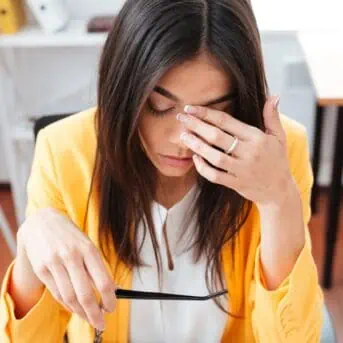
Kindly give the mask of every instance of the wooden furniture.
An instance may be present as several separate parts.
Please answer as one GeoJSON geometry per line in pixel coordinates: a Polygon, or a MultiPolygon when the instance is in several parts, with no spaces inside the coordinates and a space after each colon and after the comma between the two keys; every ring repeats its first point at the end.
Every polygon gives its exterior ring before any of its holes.
{"type": "Polygon", "coordinates": [[[332,284],[332,273],[339,222],[341,191],[341,183],[343,160],[343,45],[342,43],[343,31],[326,31],[322,32],[299,32],[298,37],[301,46],[304,52],[305,56],[313,82],[317,97],[317,105],[313,159],[314,184],[312,196],[312,207],[314,214],[316,211],[316,207],[318,192],[317,180],[319,168],[323,121],[324,111],[327,106],[337,106],[338,112],[336,123],[336,131],[334,141],[334,150],[332,167],[331,172],[331,180],[328,209],[327,213],[324,270],[324,277],[323,284],[324,288],[330,288],[332,284]]]}
{"type": "Polygon", "coordinates": [[[16,240],[14,235],[12,232],[7,220],[4,212],[0,204],[0,232],[2,232],[2,234],[8,246],[13,257],[16,255],[16,240]]]}

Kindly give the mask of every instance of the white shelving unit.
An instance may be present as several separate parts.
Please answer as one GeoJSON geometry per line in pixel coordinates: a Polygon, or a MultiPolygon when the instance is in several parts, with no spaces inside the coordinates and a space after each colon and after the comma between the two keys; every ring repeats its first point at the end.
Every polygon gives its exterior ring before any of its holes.
{"type": "Polygon", "coordinates": [[[28,125],[24,126],[20,126],[15,128],[13,132],[11,132],[11,139],[15,141],[28,142],[33,142],[34,138],[33,129],[33,125],[28,125]]]}
{"type": "Polygon", "coordinates": [[[85,47],[100,46],[104,44],[107,34],[105,33],[87,33],[86,20],[72,20],[64,30],[56,33],[47,34],[42,31],[38,25],[30,25],[25,27],[17,33],[12,35],[0,35],[0,48],[19,48],[64,47],[85,47]]]}
{"type": "MultiPolygon", "coordinates": [[[[62,54],[66,49],[75,48],[76,57],[78,49],[91,48],[84,51],[87,55],[91,49],[95,51],[101,48],[105,42],[108,33],[87,33],[87,19],[75,19],[70,21],[67,27],[59,32],[55,33],[46,33],[36,24],[30,24],[15,34],[9,35],[0,35],[0,79],[5,81],[0,84],[1,97],[3,95],[3,105],[0,109],[1,124],[1,134],[4,142],[5,156],[7,167],[12,188],[18,225],[23,221],[26,204],[26,184],[30,169],[32,158],[34,143],[33,127],[32,122],[27,116],[30,113],[25,113],[26,109],[21,103],[17,96],[17,88],[20,87],[12,77],[12,73],[16,71],[17,53],[19,57],[26,51],[34,49],[41,49],[46,50],[59,48],[61,52],[61,58],[67,58],[62,54]]],[[[63,78],[76,83],[81,82],[76,75],[82,75],[73,73],[74,77],[67,73],[63,78]]],[[[96,66],[90,61],[86,68],[95,68],[96,66]]],[[[61,66],[56,71],[56,73],[62,73],[61,66]]],[[[24,67],[29,69],[29,64],[24,67]]],[[[77,68],[77,63],[73,62],[77,68]]],[[[43,98],[39,101],[45,101],[43,98]]]]}

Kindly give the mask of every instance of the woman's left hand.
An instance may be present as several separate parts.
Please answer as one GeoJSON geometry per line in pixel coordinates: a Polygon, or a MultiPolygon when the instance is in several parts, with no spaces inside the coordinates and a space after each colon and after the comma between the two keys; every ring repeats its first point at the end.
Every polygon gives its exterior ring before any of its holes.
{"type": "Polygon", "coordinates": [[[186,146],[195,153],[193,159],[198,172],[212,183],[220,184],[234,190],[246,198],[256,203],[257,207],[281,206],[289,189],[294,190],[295,184],[290,171],[287,155],[286,135],[281,123],[278,107],[279,98],[271,97],[265,104],[263,114],[266,133],[257,128],[246,124],[223,112],[199,106],[185,106],[185,114],[178,114],[177,119],[184,123],[186,131],[180,137],[186,146]],[[219,150],[227,151],[233,144],[236,136],[239,140],[232,154],[228,154],[219,150]],[[212,167],[211,164],[217,168],[212,167]]]}

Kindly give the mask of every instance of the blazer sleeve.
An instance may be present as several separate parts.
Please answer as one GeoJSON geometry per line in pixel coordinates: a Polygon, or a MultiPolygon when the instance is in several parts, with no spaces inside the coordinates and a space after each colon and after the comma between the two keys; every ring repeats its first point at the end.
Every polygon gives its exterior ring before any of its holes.
{"type": "Polygon", "coordinates": [[[272,291],[266,289],[263,280],[263,275],[260,263],[260,247],[256,250],[254,276],[255,287],[254,292],[255,305],[252,315],[252,324],[256,342],[271,343],[277,342],[282,343],[314,343],[320,341],[322,323],[323,301],[323,294],[319,284],[317,270],[311,251],[311,239],[309,234],[308,225],[311,215],[310,200],[313,177],[309,154],[308,142],[305,128],[300,127],[292,143],[290,154],[290,162],[292,173],[300,191],[302,200],[304,221],[304,228],[306,236],[306,242],[291,272],[278,288],[272,291]]]}
{"type": "MultiPolygon", "coordinates": [[[[15,315],[15,306],[13,300],[8,292],[8,288],[14,263],[14,260],[8,269],[2,284],[0,299],[0,343],[31,343],[62,342],[71,315],[69,311],[53,297],[46,287],[40,299],[26,315],[22,319],[17,319],[15,315]]],[[[52,156],[48,137],[45,128],[38,134],[31,172],[27,186],[28,198],[28,202],[25,215],[29,216],[39,209],[49,207],[57,209],[62,213],[66,213],[62,197],[60,193],[54,167],[54,156],[52,156]]]]}

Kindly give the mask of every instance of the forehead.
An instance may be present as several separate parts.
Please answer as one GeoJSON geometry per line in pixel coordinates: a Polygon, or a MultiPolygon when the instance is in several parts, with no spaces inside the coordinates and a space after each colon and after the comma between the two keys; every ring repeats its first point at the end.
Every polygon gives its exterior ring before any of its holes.
{"type": "Polygon", "coordinates": [[[158,83],[158,86],[163,87],[186,103],[190,103],[194,104],[201,103],[205,103],[209,101],[225,95],[231,91],[231,83],[230,78],[224,71],[216,60],[205,55],[201,55],[196,58],[185,62],[170,69],[161,79],[158,83]]]}

